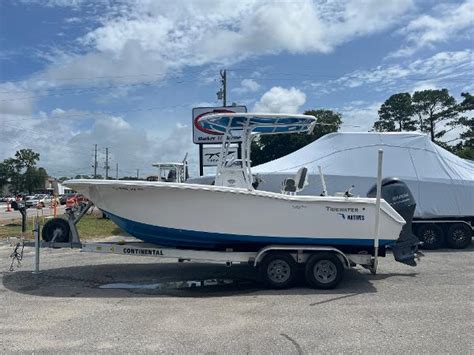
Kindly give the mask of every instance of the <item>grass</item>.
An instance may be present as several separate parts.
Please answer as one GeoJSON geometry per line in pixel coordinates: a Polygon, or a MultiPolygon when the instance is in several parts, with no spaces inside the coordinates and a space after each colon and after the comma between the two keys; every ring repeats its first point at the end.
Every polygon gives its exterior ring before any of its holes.
{"type": "MultiPolygon", "coordinates": [[[[80,221],[77,226],[80,238],[84,240],[114,235],[122,235],[125,233],[110,220],[101,218],[99,215],[85,215],[80,221]]],[[[11,219],[13,220],[0,221],[0,239],[11,237],[21,236],[21,219],[11,219]]],[[[33,238],[33,227],[34,219],[29,217],[27,227],[27,232],[23,235],[27,238],[33,238]]],[[[45,218],[40,218],[41,226],[48,220],[45,218]]]]}

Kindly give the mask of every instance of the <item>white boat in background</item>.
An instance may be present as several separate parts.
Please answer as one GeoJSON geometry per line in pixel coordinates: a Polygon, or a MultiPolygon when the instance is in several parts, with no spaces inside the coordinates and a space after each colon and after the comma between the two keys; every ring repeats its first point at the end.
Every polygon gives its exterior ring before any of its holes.
{"type": "Polygon", "coordinates": [[[157,176],[150,176],[146,179],[149,181],[157,181],[172,182],[181,183],[187,180],[187,165],[186,158],[181,162],[165,162],[153,163],[152,166],[157,168],[158,172],[157,176]]]}
{"type": "MultiPolygon", "coordinates": [[[[222,113],[203,116],[199,124],[211,133],[225,135],[214,185],[203,185],[184,183],[100,180],[68,180],[65,185],[85,195],[123,229],[138,239],[151,243],[179,248],[197,248],[217,250],[257,250],[267,245],[322,245],[336,247],[343,252],[373,254],[376,249],[375,237],[380,245],[379,253],[383,256],[386,247],[408,246],[413,250],[415,244],[404,233],[404,226],[413,215],[411,193],[398,183],[397,207],[406,207],[405,220],[391,205],[384,200],[380,201],[380,232],[378,236],[373,235],[377,212],[376,199],[367,197],[307,196],[296,194],[306,184],[306,173],[303,168],[295,179],[287,179],[280,193],[254,190],[250,163],[250,146],[252,139],[259,135],[272,134],[307,133],[312,131],[316,119],[312,116],[283,114],[222,113]],[[228,148],[238,135],[242,142],[242,159],[226,160],[228,148]]],[[[400,261],[413,265],[414,252],[396,258],[400,261]]]]}

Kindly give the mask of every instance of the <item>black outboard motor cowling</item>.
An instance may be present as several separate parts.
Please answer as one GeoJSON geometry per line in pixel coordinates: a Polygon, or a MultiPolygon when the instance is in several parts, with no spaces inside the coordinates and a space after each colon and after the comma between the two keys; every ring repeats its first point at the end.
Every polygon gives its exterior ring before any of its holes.
{"type": "MultiPolygon", "coordinates": [[[[416,236],[412,233],[412,222],[416,206],[416,202],[407,185],[402,181],[397,178],[390,177],[382,180],[381,193],[381,198],[391,205],[391,206],[406,222],[395,245],[392,246],[393,253],[396,260],[411,266],[416,266],[415,258],[417,255],[420,242],[416,236]]],[[[375,198],[376,196],[377,187],[375,184],[368,192],[367,197],[375,198]]]]}

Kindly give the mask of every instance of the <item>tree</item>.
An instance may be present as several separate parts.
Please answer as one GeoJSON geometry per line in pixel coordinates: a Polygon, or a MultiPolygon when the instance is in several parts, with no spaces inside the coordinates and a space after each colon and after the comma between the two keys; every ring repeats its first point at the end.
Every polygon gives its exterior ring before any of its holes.
{"type": "Polygon", "coordinates": [[[10,184],[10,192],[17,193],[26,190],[30,193],[35,189],[44,186],[44,182],[48,175],[43,168],[36,169],[35,165],[39,158],[41,156],[30,149],[23,149],[18,151],[17,151],[14,158],[6,158],[0,165],[0,185],[10,184]]]}
{"type": "Polygon", "coordinates": [[[474,110],[474,96],[467,92],[465,93],[461,93],[461,95],[464,99],[459,105],[459,109],[461,112],[470,111],[474,110]]]}
{"type": "MultiPolygon", "coordinates": [[[[462,158],[474,160],[474,118],[472,117],[463,116],[458,118],[457,124],[465,128],[465,129],[460,135],[461,142],[456,146],[456,153],[462,158]]],[[[474,96],[468,93],[461,93],[461,95],[464,99],[458,106],[458,111],[462,113],[474,110],[474,96]]]]}
{"type": "Polygon", "coordinates": [[[443,89],[441,90],[430,90],[416,91],[413,95],[412,100],[414,113],[418,116],[420,129],[425,132],[429,132],[432,141],[435,142],[441,138],[447,133],[446,129],[440,127],[440,123],[457,119],[459,114],[458,107],[455,98],[450,95],[447,89],[443,89]]]}
{"type": "Polygon", "coordinates": [[[375,122],[374,127],[375,131],[412,131],[416,130],[416,121],[412,119],[413,113],[413,109],[411,95],[408,93],[398,93],[393,95],[382,104],[378,112],[379,116],[379,120],[375,122]]]}
{"type": "Polygon", "coordinates": [[[10,184],[10,191],[15,193],[21,191],[23,183],[22,175],[21,175],[18,161],[13,158],[7,158],[2,162],[2,166],[1,170],[2,176],[0,179],[3,185],[10,184]]]}
{"type": "Polygon", "coordinates": [[[16,177],[17,172],[16,167],[16,163],[14,159],[13,158],[9,158],[0,163],[0,189],[3,189],[3,186],[10,184],[12,184],[12,180],[18,180],[18,177],[16,177]]]}
{"type": "Polygon", "coordinates": [[[255,166],[281,157],[291,153],[301,148],[328,133],[337,132],[342,123],[341,114],[330,110],[319,109],[315,110],[306,111],[305,114],[312,115],[317,118],[317,124],[311,134],[300,134],[264,135],[252,143],[251,152],[252,165],[255,166]]]}
{"type": "Polygon", "coordinates": [[[23,179],[24,183],[21,190],[26,190],[31,195],[35,189],[44,188],[46,180],[48,179],[48,174],[44,168],[28,167],[23,175],[23,179]]]}
{"type": "Polygon", "coordinates": [[[21,169],[22,168],[27,168],[34,167],[39,159],[40,158],[40,154],[35,152],[30,149],[22,149],[16,152],[15,157],[21,169]]]}

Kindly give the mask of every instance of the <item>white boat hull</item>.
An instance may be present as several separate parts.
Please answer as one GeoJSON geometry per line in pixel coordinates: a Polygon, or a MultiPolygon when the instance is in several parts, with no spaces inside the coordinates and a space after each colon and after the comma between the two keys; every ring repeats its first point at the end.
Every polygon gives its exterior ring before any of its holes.
{"type": "MultiPolygon", "coordinates": [[[[347,246],[365,248],[374,246],[375,199],[369,198],[322,197],[316,196],[291,196],[268,192],[223,187],[155,182],[88,180],[69,180],[65,185],[83,194],[109,215],[112,220],[128,233],[142,240],[156,244],[179,247],[216,248],[256,247],[271,244],[294,244],[347,246]]],[[[389,204],[381,200],[380,246],[392,244],[396,241],[405,222],[389,204]]]]}

